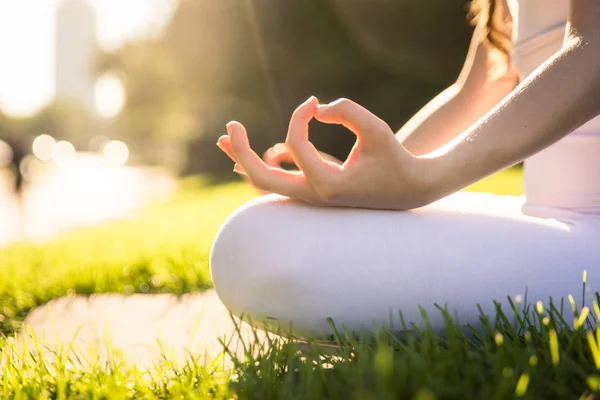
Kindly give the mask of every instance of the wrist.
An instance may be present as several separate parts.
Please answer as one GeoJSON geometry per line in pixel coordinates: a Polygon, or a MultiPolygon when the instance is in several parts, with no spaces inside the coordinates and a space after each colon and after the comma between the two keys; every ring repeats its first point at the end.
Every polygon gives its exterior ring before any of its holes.
{"type": "Polygon", "coordinates": [[[417,186],[416,190],[421,194],[419,201],[422,204],[419,206],[425,206],[446,196],[454,192],[450,181],[445,173],[447,169],[443,165],[443,159],[439,157],[433,157],[426,155],[424,156],[415,156],[416,162],[417,186]]]}

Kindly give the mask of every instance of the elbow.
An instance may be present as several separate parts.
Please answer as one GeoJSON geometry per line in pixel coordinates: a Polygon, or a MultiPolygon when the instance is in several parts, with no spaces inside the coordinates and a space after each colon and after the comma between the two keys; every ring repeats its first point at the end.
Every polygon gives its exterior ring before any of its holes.
{"type": "Polygon", "coordinates": [[[572,36],[567,39],[563,45],[563,51],[567,53],[575,53],[580,55],[579,59],[589,67],[593,78],[598,79],[600,75],[600,38],[585,36],[572,36]]]}

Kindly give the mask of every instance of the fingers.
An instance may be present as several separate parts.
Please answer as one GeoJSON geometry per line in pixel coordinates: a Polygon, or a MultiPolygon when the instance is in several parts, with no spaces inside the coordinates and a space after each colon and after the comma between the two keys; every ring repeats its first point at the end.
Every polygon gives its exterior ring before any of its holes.
{"type": "Polygon", "coordinates": [[[325,162],[315,147],[309,140],[308,125],[314,116],[318,105],[318,100],[313,96],[308,99],[295,110],[291,118],[286,139],[286,145],[295,163],[305,174],[308,178],[311,184],[319,184],[327,179],[327,175],[332,173],[329,163],[325,162]]]}
{"type": "Polygon", "coordinates": [[[332,124],[339,124],[345,127],[351,131],[365,143],[380,143],[385,139],[389,139],[390,133],[393,137],[393,132],[385,122],[362,106],[348,99],[340,99],[331,103],[323,105],[319,105],[315,113],[315,118],[320,122],[332,124]]]}
{"type": "Polygon", "coordinates": [[[301,174],[290,172],[277,168],[271,168],[251,149],[245,128],[239,122],[231,122],[227,125],[227,129],[231,142],[233,155],[237,161],[243,168],[253,185],[262,190],[271,192],[303,200],[310,201],[312,196],[311,189],[306,180],[301,174]]]}
{"type": "Polygon", "coordinates": [[[245,171],[241,165],[237,161],[237,159],[233,151],[230,137],[227,135],[223,135],[218,139],[217,144],[218,147],[234,162],[234,166],[233,171],[237,173],[245,176],[247,175],[245,171]]]}

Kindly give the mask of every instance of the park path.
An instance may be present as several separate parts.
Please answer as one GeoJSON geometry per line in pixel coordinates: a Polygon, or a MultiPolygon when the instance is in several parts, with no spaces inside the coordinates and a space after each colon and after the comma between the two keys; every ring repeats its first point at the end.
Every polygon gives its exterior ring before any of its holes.
{"type": "MultiPolygon", "coordinates": [[[[70,343],[78,354],[88,355],[91,349],[98,349],[101,356],[106,356],[111,348],[116,349],[131,363],[141,368],[150,368],[166,354],[170,360],[175,359],[181,363],[189,355],[205,357],[206,363],[213,360],[224,350],[220,340],[224,340],[237,356],[244,356],[240,337],[246,344],[254,341],[253,333],[248,324],[235,322],[212,289],[201,293],[189,294],[179,297],[168,294],[137,294],[133,295],[101,294],[88,297],[76,296],[59,298],[32,311],[26,319],[24,328],[19,335],[21,341],[33,331],[34,337],[53,349],[62,344],[66,349],[70,343]]],[[[265,334],[259,331],[257,334],[262,343],[265,334]]]]}

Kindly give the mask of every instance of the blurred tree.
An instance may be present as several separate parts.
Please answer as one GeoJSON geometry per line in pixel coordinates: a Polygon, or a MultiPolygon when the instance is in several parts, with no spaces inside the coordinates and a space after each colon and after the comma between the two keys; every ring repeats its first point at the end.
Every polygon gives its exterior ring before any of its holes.
{"type": "MultiPolygon", "coordinates": [[[[317,95],[323,103],[339,97],[352,98],[372,110],[397,129],[426,101],[456,78],[467,49],[471,29],[466,20],[466,0],[302,0],[180,0],[179,6],[162,36],[156,40],[130,44],[102,58],[98,69],[117,71],[123,78],[128,97],[123,112],[115,123],[122,135],[155,148],[164,148],[169,143],[188,143],[187,172],[209,172],[230,171],[231,163],[214,145],[229,120],[236,119],[247,125],[254,146],[259,152],[276,142],[284,139],[288,119],[295,107],[311,94],[317,95]]],[[[313,124],[312,137],[317,147],[340,158],[346,155],[355,139],[342,128],[313,124]]]]}
{"type": "Polygon", "coordinates": [[[12,143],[18,144],[27,154],[31,152],[31,145],[35,137],[41,134],[48,134],[59,140],[67,140],[71,142],[79,149],[85,149],[90,138],[103,130],[96,118],[89,115],[83,107],[76,103],[58,103],[54,102],[48,104],[44,108],[34,115],[26,117],[11,117],[0,114],[0,138],[5,138],[12,143]]]}
{"type": "Polygon", "coordinates": [[[52,102],[45,107],[37,114],[32,117],[23,119],[21,122],[23,131],[32,138],[41,134],[48,134],[54,137],[58,140],[67,140],[74,144],[77,149],[85,149],[91,137],[99,133],[100,127],[96,118],[88,113],[85,107],[75,102],[52,102]]]}
{"type": "Polygon", "coordinates": [[[99,61],[98,73],[110,72],[119,76],[126,90],[127,97],[121,117],[116,121],[119,129],[126,130],[128,137],[133,140],[150,140],[164,136],[169,137],[186,137],[192,129],[191,120],[186,114],[188,94],[185,90],[185,84],[182,80],[181,70],[181,63],[169,52],[165,51],[161,43],[154,41],[127,44],[113,53],[104,55],[99,61]]]}
{"type": "Polygon", "coordinates": [[[358,1],[348,0],[330,0],[337,16],[350,36],[357,42],[365,55],[395,75],[404,74],[416,77],[428,82],[444,85],[455,78],[466,54],[467,45],[472,29],[466,22],[468,2],[463,0],[451,0],[447,1],[435,0],[406,1],[388,0],[358,1]]]}

